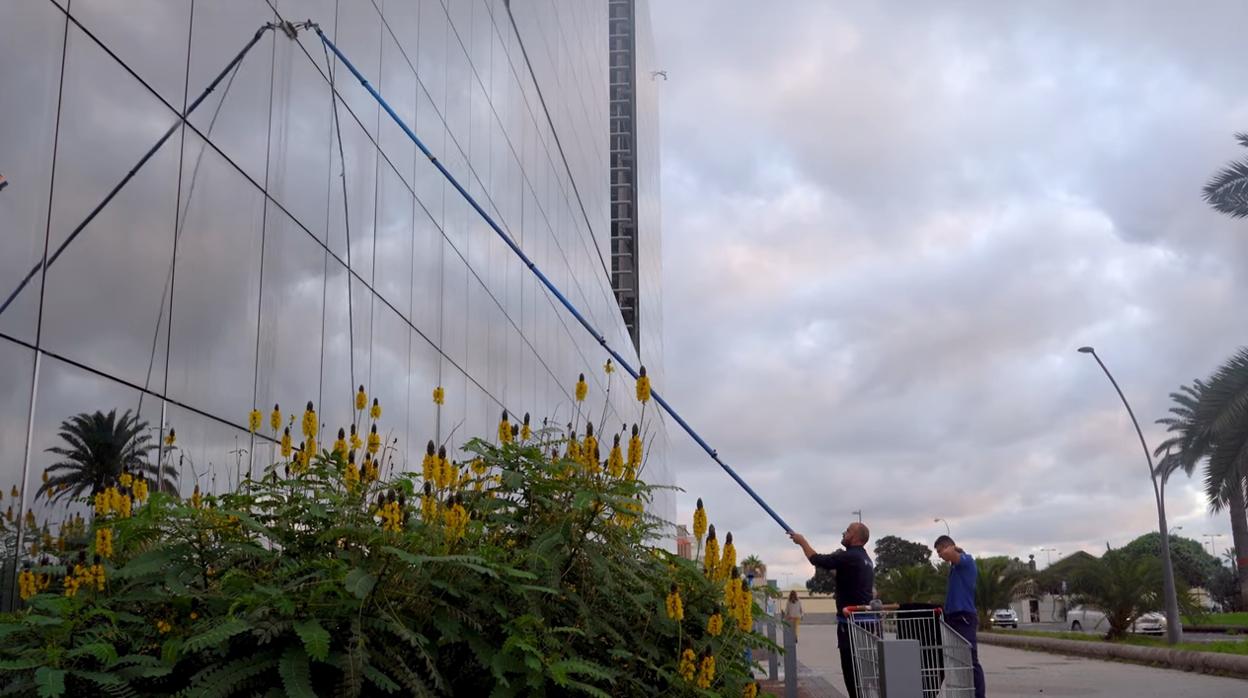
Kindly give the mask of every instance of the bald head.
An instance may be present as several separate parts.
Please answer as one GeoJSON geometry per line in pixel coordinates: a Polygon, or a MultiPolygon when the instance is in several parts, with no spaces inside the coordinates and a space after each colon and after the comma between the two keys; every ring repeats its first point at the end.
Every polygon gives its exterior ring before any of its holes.
{"type": "Polygon", "coordinates": [[[869,530],[867,526],[860,522],[851,522],[847,527],[843,534],[842,541],[842,545],[847,547],[852,546],[865,546],[869,539],[869,530]]]}

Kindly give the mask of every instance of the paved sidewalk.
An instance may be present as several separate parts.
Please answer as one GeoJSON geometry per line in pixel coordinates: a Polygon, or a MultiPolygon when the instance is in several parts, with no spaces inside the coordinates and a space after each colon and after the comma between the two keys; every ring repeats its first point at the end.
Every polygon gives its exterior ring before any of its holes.
{"type": "MultiPolygon", "coordinates": [[[[987,693],[994,698],[1010,698],[1018,696],[1070,696],[1150,698],[1200,697],[1205,698],[1243,698],[1248,695],[1248,681],[1131,664],[1065,656],[981,644],[979,650],[986,677],[987,693]]],[[[844,690],[834,625],[808,625],[804,623],[801,628],[797,654],[801,669],[798,680],[813,676],[822,677],[824,686],[844,690]]],[[[838,692],[802,694],[810,696],[842,696],[838,692]]],[[[783,697],[783,683],[771,691],[783,697]]]]}

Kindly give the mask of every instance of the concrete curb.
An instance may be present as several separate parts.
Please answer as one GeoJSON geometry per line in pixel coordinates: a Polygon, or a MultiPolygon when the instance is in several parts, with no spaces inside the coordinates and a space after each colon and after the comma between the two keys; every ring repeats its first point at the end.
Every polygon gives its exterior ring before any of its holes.
{"type": "Polygon", "coordinates": [[[1241,655],[1116,644],[1112,643],[1074,640],[1012,634],[984,632],[977,636],[981,643],[1021,649],[1042,651],[1093,658],[1124,661],[1199,673],[1215,674],[1248,679],[1248,655],[1241,655]]]}

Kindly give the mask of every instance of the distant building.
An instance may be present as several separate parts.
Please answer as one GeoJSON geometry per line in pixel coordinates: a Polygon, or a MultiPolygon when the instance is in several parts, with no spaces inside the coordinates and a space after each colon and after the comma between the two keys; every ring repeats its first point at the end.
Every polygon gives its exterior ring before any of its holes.
{"type": "Polygon", "coordinates": [[[694,560],[693,543],[693,537],[687,526],[682,524],[676,526],[676,545],[677,555],[683,558],[691,560],[694,560]]]}

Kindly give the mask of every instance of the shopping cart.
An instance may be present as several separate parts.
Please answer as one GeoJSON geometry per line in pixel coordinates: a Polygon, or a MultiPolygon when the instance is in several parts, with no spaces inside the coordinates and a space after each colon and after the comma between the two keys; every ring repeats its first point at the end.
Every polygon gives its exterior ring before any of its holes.
{"type": "Polygon", "coordinates": [[[970,643],[945,623],[939,607],[885,605],[875,607],[853,606],[842,609],[847,618],[858,696],[862,698],[931,698],[975,695],[970,643]]]}

